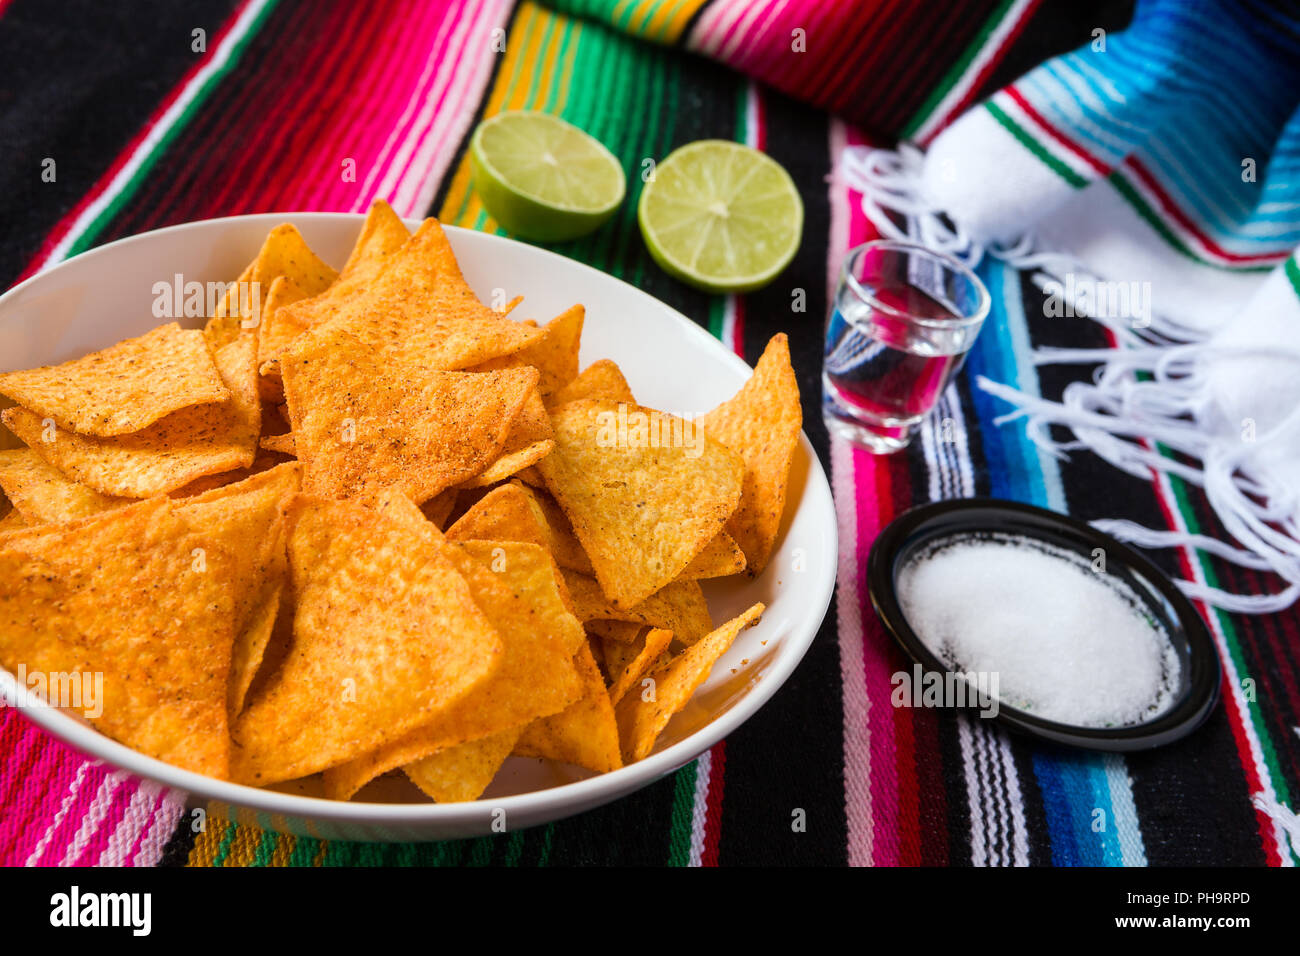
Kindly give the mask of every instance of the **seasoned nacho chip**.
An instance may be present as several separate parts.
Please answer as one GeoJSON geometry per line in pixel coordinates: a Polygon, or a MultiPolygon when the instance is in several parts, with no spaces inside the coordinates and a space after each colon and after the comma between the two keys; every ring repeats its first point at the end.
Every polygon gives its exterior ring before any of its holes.
{"type": "Polygon", "coordinates": [[[405,774],[419,789],[438,803],[465,802],[476,800],[491,783],[501,766],[510,754],[522,729],[515,728],[442,750],[402,767],[405,774]]]}
{"type": "Polygon", "coordinates": [[[547,545],[560,567],[594,577],[594,571],[589,558],[574,533],[568,519],[555,501],[543,490],[532,488],[517,479],[511,483],[526,494],[534,512],[546,535],[547,545]]]}
{"type": "Polygon", "coordinates": [[[305,466],[305,490],[328,497],[346,497],[383,487],[397,488],[418,503],[478,474],[499,456],[512,425],[537,381],[536,369],[518,369],[487,373],[446,372],[389,361],[346,332],[320,328],[309,334],[281,362],[292,427],[295,453],[305,466]]]}
{"type": "Polygon", "coordinates": [[[648,626],[639,622],[604,619],[592,619],[584,623],[584,628],[590,636],[601,639],[602,644],[606,641],[614,641],[621,644],[628,645],[632,644],[643,635],[648,626]]]}
{"type": "Polygon", "coordinates": [[[617,364],[610,359],[602,359],[592,364],[572,381],[555,393],[548,404],[557,408],[572,401],[602,399],[634,405],[636,401],[628,384],[617,364]]]}
{"type": "Polygon", "coordinates": [[[420,510],[429,521],[441,530],[445,528],[448,519],[455,508],[459,497],[459,490],[452,488],[441,493],[420,506],[420,510]]]}
{"type": "Polygon", "coordinates": [[[674,715],[684,707],[696,690],[707,678],[714,664],[727,650],[741,631],[757,622],[764,609],[763,604],[755,604],[738,617],[731,620],[686,649],[665,666],[648,675],[651,684],[638,693],[626,694],[615,707],[623,756],[629,762],[643,759],[650,754],[658,737],[674,715]]]}
{"type": "Polygon", "coordinates": [[[749,576],[757,576],[767,565],[782,520],[791,465],[799,440],[802,418],[798,385],[790,360],[787,336],[783,332],[771,338],[751,377],[735,396],[699,419],[706,432],[742,456],[746,467],[740,504],[725,526],[745,554],[749,576]]]}
{"type": "Polygon", "coordinates": [[[590,560],[604,592],[616,607],[633,607],[677,577],[719,531],[739,502],[744,468],[739,457],[691,423],[654,410],[603,400],[582,400],[558,408],[552,416],[557,447],[538,464],[548,488],[569,519],[590,560]]]}
{"type": "Polygon", "coordinates": [[[618,608],[608,601],[596,581],[584,575],[569,571],[564,573],[564,579],[569,591],[576,616],[585,623],[597,620],[619,620],[659,627],[673,631],[678,641],[690,645],[712,630],[712,622],[704,595],[698,583],[693,581],[675,581],[638,604],[628,609],[618,608]]]}
{"type": "Polygon", "coordinates": [[[481,303],[463,279],[443,230],[432,218],[399,250],[384,258],[382,271],[353,294],[305,300],[284,309],[313,331],[298,338],[280,358],[282,365],[302,349],[315,349],[305,343],[326,325],[348,334],[376,351],[383,361],[402,361],[436,370],[464,370],[496,357],[515,352],[539,339],[542,332],[506,318],[481,303]]]}
{"type": "Polygon", "coordinates": [[[234,613],[239,626],[233,648],[228,689],[229,710],[232,721],[241,709],[247,692],[259,668],[276,621],[288,577],[285,527],[281,512],[301,485],[301,467],[294,461],[258,473],[243,480],[177,501],[176,512],[199,531],[212,525],[246,529],[250,535],[233,543],[244,560],[234,584],[236,595],[234,613]]]}
{"type": "Polygon", "coordinates": [[[332,501],[299,494],[288,506],[288,548],[296,609],[292,646],[276,673],[247,704],[235,727],[234,776],[240,781],[263,784],[307,775],[359,757],[445,712],[499,667],[503,649],[494,629],[475,603],[471,590],[454,566],[407,524],[353,501],[332,501]]]}
{"type": "Polygon", "coordinates": [[[58,365],[0,374],[0,392],[36,415],[37,419],[48,418],[64,429],[88,436],[109,437],[137,432],[172,413],[195,406],[226,402],[231,396],[199,331],[183,330],[173,322],[103,350],[58,365]]]}
{"type": "Polygon", "coordinates": [[[283,401],[278,366],[270,360],[284,349],[306,329],[287,315],[285,306],[303,300],[307,294],[289,276],[280,276],[273,281],[261,307],[261,317],[257,329],[257,360],[259,369],[267,367],[259,384],[262,397],[268,401],[283,401]]]}
{"type": "Polygon", "coordinates": [[[260,426],[260,405],[257,394],[256,371],[252,363],[255,340],[248,336],[220,350],[216,356],[217,366],[232,396],[228,403],[184,408],[133,434],[110,438],[84,436],[44,425],[40,415],[19,406],[0,412],[0,420],[42,458],[74,480],[105,495],[140,498],[173,491],[198,478],[250,466],[255,457],[260,426]]]}
{"type": "Polygon", "coordinates": [[[0,600],[7,612],[0,620],[0,662],[47,674],[98,673],[103,675],[102,713],[86,715],[101,731],[142,752],[186,769],[225,778],[229,770],[230,742],[227,712],[227,682],[233,644],[239,625],[242,584],[258,575],[248,555],[249,542],[265,540],[275,518],[264,510],[211,509],[200,523],[170,499],[157,498],[82,519],[15,532],[0,541],[0,600]]]}
{"type": "Polygon", "coordinates": [[[559,713],[534,722],[525,728],[515,745],[514,752],[520,756],[544,758],[583,767],[601,773],[618,769],[622,764],[616,719],[604,681],[588,644],[584,639],[573,659],[584,684],[581,698],[559,713]]]}
{"type": "Polygon", "coordinates": [[[536,367],[540,371],[539,390],[541,400],[549,401],[553,395],[578,376],[578,354],[585,312],[583,305],[574,305],[541,328],[542,335],[531,344],[508,356],[496,358],[475,367],[474,371],[490,371],[509,367],[528,366],[536,367]]]}
{"type": "Polygon", "coordinates": [[[734,539],[724,531],[719,531],[681,573],[678,578],[685,580],[696,580],[726,576],[743,571],[746,566],[745,556],[734,539]]]}
{"type": "Polygon", "coordinates": [[[253,330],[261,324],[263,308],[275,280],[283,276],[288,278],[307,296],[317,296],[336,282],[339,274],[313,252],[297,229],[292,224],[281,224],[269,233],[254,261],[246,268],[205,326],[204,335],[214,352],[238,339],[243,332],[253,330]]]}
{"type": "Polygon", "coordinates": [[[468,509],[447,531],[448,539],[454,541],[493,540],[529,542],[549,550],[549,542],[527,494],[519,485],[513,483],[493,489],[468,509]]]}
{"type": "Polygon", "coordinates": [[[401,248],[410,238],[410,232],[388,202],[377,198],[370,206],[361,231],[340,275],[340,283],[347,281],[368,281],[380,272],[385,257],[401,248]]]}
{"type": "Polygon", "coordinates": [[[673,638],[673,632],[652,627],[632,645],[616,643],[614,658],[607,656],[607,672],[611,681],[609,692],[611,702],[616,706],[627,693],[635,687],[647,673],[661,664],[673,638]],[[623,657],[623,652],[632,652],[628,658],[623,657]]]}
{"type": "Polygon", "coordinates": [[[17,510],[12,510],[0,518],[0,535],[25,528],[30,527],[29,523],[23,517],[17,510]]]}
{"type": "MultiPolygon", "coordinates": [[[[456,545],[445,544],[437,533],[426,527],[421,532],[426,548],[440,550],[454,564],[469,585],[478,606],[495,628],[504,646],[500,667],[469,694],[428,722],[343,765],[325,771],[326,795],[344,800],[375,776],[443,749],[526,724],[536,718],[556,713],[578,698],[584,689],[573,666],[573,654],[586,641],[580,624],[563,605],[549,555],[537,545],[512,542],[466,542],[456,545]]],[[[403,520],[414,523],[421,516],[414,509],[403,520]]]]}
{"type": "Polygon", "coordinates": [[[61,522],[92,515],[131,503],[130,499],[106,496],[69,478],[28,448],[0,451],[0,486],[21,515],[33,524],[61,522]]]}

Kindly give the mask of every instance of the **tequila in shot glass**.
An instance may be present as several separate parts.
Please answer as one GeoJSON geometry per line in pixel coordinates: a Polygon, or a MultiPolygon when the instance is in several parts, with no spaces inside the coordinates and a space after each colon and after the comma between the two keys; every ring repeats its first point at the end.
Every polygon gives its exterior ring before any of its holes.
{"type": "Polygon", "coordinates": [[[989,294],[979,277],[955,259],[911,243],[896,241],[873,241],[851,249],[844,263],[826,327],[823,375],[823,416],[829,430],[875,453],[892,453],[907,445],[917,424],[930,412],[959,369],[989,310],[989,294]]]}

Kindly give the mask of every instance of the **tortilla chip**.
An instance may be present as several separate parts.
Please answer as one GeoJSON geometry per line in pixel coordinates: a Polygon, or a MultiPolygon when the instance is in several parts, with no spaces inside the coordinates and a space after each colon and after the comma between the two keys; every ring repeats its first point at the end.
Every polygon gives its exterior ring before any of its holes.
{"type": "Polygon", "coordinates": [[[677,577],[720,530],[739,502],[745,466],[737,455],[690,423],[658,411],[604,400],[583,400],[562,406],[553,413],[556,448],[538,464],[548,488],[569,519],[591,562],[603,590],[617,608],[633,607],[677,577]]]}
{"type": "Polygon", "coordinates": [[[260,666],[277,617],[288,576],[285,529],[281,511],[301,486],[301,467],[294,461],[259,473],[244,480],[204,492],[178,502],[177,512],[197,529],[226,525],[256,529],[257,536],[244,540],[239,546],[245,562],[234,584],[237,600],[234,613],[240,625],[233,647],[228,690],[229,713],[232,720],[239,714],[248,690],[260,666]]]}
{"type": "Polygon", "coordinates": [[[505,357],[496,358],[475,367],[474,371],[490,371],[510,367],[535,366],[541,374],[538,387],[541,399],[547,400],[578,376],[578,359],[585,309],[581,304],[570,307],[541,329],[542,335],[531,344],[505,357]]]}
{"type": "Polygon", "coordinates": [[[530,542],[550,551],[548,539],[526,492],[515,484],[508,484],[492,490],[466,511],[447,531],[447,538],[453,541],[494,540],[530,542]]]}
{"type": "Polygon", "coordinates": [[[282,351],[306,329],[286,315],[284,307],[307,297],[306,293],[288,276],[280,276],[273,281],[261,309],[261,316],[257,331],[259,371],[266,366],[259,381],[260,394],[265,401],[283,402],[283,391],[277,363],[269,360],[282,351]]]}
{"type": "Polygon", "coordinates": [[[678,578],[685,580],[696,580],[727,576],[743,571],[746,566],[746,558],[734,539],[724,531],[719,531],[681,573],[678,578]]]}
{"type": "Polygon", "coordinates": [[[491,783],[501,766],[510,754],[520,734],[520,729],[516,728],[456,746],[444,749],[403,767],[405,774],[422,791],[438,803],[466,802],[476,800],[491,783]]]}
{"type": "MultiPolygon", "coordinates": [[[[432,529],[424,529],[425,548],[443,551],[464,577],[480,609],[496,629],[504,648],[500,667],[485,681],[434,719],[350,762],[326,771],[324,780],[327,796],[344,800],[374,777],[449,747],[522,725],[537,718],[558,712],[581,696],[583,688],[572,662],[577,646],[586,642],[582,627],[561,602],[555,572],[546,551],[533,544],[506,542],[470,542],[448,546],[432,529]]],[[[403,519],[411,523],[420,517],[417,510],[403,519]]]]}
{"type": "Polygon", "coordinates": [[[336,295],[319,297],[285,307],[296,320],[312,328],[279,357],[282,365],[303,348],[313,350],[315,346],[303,344],[327,325],[350,335],[376,351],[384,362],[403,361],[441,371],[466,369],[496,357],[516,352],[542,336],[540,331],[503,317],[480,302],[465,282],[438,221],[431,219],[399,250],[384,258],[382,271],[353,293],[341,288],[336,295]]]}
{"type": "Polygon", "coordinates": [[[528,496],[529,502],[546,535],[547,545],[560,567],[594,577],[594,571],[589,558],[573,531],[568,519],[558,505],[545,491],[532,488],[517,480],[512,483],[528,496]]]}
{"type": "Polygon", "coordinates": [[[288,548],[296,609],[292,645],[281,667],[248,704],[235,726],[234,777],[261,785],[311,774],[365,754],[445,712],[498,669],[504,651],[492,625],[475,604],[470,587],[444,555],[426,546],[426,539],[405,523],[353,501],[330,501],[299,494],[288,505],[288,548]]]}
{"type": "Polygon", "coordinates": [[[691,581],[675,581],[635,606],[627,609],[618,608],[608,601],[598,583],[591,578],[571,571],[565,571],[564,579],[570,593],[576,616],[583,622],[598,620],[622,620],[671,630],[682,644],[692,644],[710,631],[713,626],[705,597],[698,583],[691,581]]]}
{"type": "Polygon", "coordinates": [[[338,273],[315,254],[295,227],[287,223],[276,227],[269,233],[256,258],[243,272],[205,327],[204,334],[213,352],[237,340],[243,332],[259,328],[275,279],[286,276],[307,296],[317,296],[338,281],[338,273]]]}
{"type": "Polygon", "coordinates": [[[787,337],[784,332],[772,337],[749,380],[734,397],[699,419],[702,426],[711,435],[743,457],[746,467],[740,504],[725,526],[745,554],[749,576],[757,576],[766,566],[781,524],[792,460],[799,442],[802,417],[797,379],[791,365],[787,337]]]}
{"type": "Polygon", "coordinates": [[[609,694],[611,702],[615,705],[650,671],[661,663],[673,639],[673,632],[662,629],[652,628],[639,638],[636,644],[628,645],[615,643],[620,653],[613,661],[607,658],[607,672],[611,680],[609,694]],[[621,653],[624,649],[633,653],[630,659],[623,659],[621,653]]]}
{"type": "Polygon", "coordinates": [[[604,681],[585,639],[573,658],[584,687],[581,698],[559,713],[535,722],[525,728],[514,748],[514,753],[525,757],[540,757],[587,768],[600,773],[611,771],[622,766],[616,720],[604,681]]]}
{"type": "Polygon", "coordinates": [[[36,419],[52,418],[60,428],[89,436],[109,437],[137,432],[179,410],[228,401],[231,396],[199,331],[185,330],[173,321],[138,337],[59,365],[0,374],[0,392],[35,414],[36,419]]]}
{"type": "Polygon", "coordinates": [[[533,390],[512,425],[499,458],[478,475],[463,483],[464,487],[486,487],[505,480],[519,472],[535,465],[553,449],[552,432],[549,416],[538,390],[533,390]]]}
{"type": "Polygon", "coordinates": [[[714,664],[728,649],[742,630],[756,622],[764,610],[762,603],[755,605],[709,634],[674,658],[666,667],[655,670],[649,677],[654,683],[639,693],[626,694],[617,705],[616,710],[622,753],[626,761],[631,762],[643,759],[650,754],[658,737],[674,715],[684,707],[696,690],[707,678],[714,664]]]}
{"type": "Polygon", "coordinates": [[[633,644],[649,626],[638,622],[603,619],[592,619],[584,623],[584,629],[592,636],[600,639],[602,643],[607,640],[626,645],[633,644]]]}
{"type": "Polygon", "coordinates": [[[131,504],[131,499],[106,496],[69,478],[28,448],[0,451],[0,486],[18,512],[32,524],[64,522],[131,504]]]}
{"type": "Polygon", "coordinates": [[[388,202],[383,199],[376,199],[371,205],[358,238],[340,275],[340,282],[347,280],[358,280],[367,281],[377,275],[381,269],[384,258],[400,249],[410,238],[410,232],[388,202]]]}
{"type": "Polygon", "coordinates": [[[602,359],[593,364],[553,395],[549,405],[557,408],[570,402],[587,399],[604,399],[631,405],[636,404],[632,391],[617,364],[610,359],[602,359]]]}
{"type": "Polygon", "coordinates": [[[458,489],[452,488],[441,493],[420,506],[420,510],[429,521],[441,530],[445,528],[447,521],[456,505],[459,494],[458,489]]]}
{"type": "Polygon", "coordinates": [[[291,431],[282,434],[270,435],[263,435],[259,440],[259,447],[263,450],[290,456],[295,456],[296,452],[293,434],[291,431]]]}
{"type": "Polygon", "coordinates": [[[347,333],[324,329],[311,332],[281,363],[293,431],[295,452],[305,467],[307,492],[340,499],[384,487],[399,489],[418,504],[480,473],[499,456],[511,426],[537,381],[536,369],[519,369],[488,373],[445,372],[387,361],[347,333]]]}
{"type": "Polygon", "coordinates": [[[232,470],[202,477],[168,493],[170,498],[189,498],[215,489],[229,486],[240,482],[292,460],[271,451],[259,451],[251,466],[232,470]]]}
{"type": "Polygon", "coordinates": [[[227,682],[233,644],[240,625],[241,584],[257,580],[258,570],[248,551],[252,543],[265,540],[275,519],[265,510],[207,508],[199,521],[192,510],[168,499],[157,498],[61,525],[49,525],[13,533],[0,542],[0,601],[7,610],[0,622],[0,660],[11,669],[22,662],[30,673],[102,673],[103,681],[102,714],[88,718],[106,734],[146,754],[183,768],[218,777],[229,776],[230,741],[227,711],[227,682]]]}
{"type": "Polygon", "coordinates": [[[19,530],[30,526],[20,513],[15,510],[4,515],[0,520],[0,534],[3,534],[19,530]]]}
{"type": "Polygon", "coordinates": [[[227,403],[181,409],[136,433],[112,438],[85,436],[54,428],[44,429],[40,415],[17,406],[0,413],[0,420],[50,464],[74,480],[105,495],[138,498],[170,492],[198,478],[249,466],[254,462],[260,425],[260,410],[253,357],[256,341],[248,336],[220,350],[215,362],[233,398],[227,403]]]}

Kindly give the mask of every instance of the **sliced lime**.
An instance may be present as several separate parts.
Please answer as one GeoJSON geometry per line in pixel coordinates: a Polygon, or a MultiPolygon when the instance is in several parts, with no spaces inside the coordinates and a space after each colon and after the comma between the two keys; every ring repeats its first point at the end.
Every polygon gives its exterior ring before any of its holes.
{"type": "Polygon", "coordinates": [[[783,167],[760,151],[729,141],[705,140],[682,146],[660,162],[642,192],[637,216],[646,245],[654,259],[665,271],[691,285],[709,292],[747,292],[767,284],[788,265],[800,245],[804,207],[793,181],[783,167]]]}
{"type": "Polygon", "coordinates": [[[515,111],[500,113],[480,123],[473,136],[470,151],[474,184],[487,211],[506,230],[524,238],[545,241],[561,241],[587,234],[607,221],[625,196],[626,180],[619,161],[598,141],[580,129],[552,115],[539,112],[515,111]]]}

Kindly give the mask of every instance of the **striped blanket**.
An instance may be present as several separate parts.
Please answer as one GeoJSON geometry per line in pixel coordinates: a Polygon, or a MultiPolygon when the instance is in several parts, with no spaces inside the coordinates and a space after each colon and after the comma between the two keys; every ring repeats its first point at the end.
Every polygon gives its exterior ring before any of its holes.
{"type": "MultiPolygon", "coordinates": [[[[0,0],[0,143],[0,287],[94,245],[168,224],[223,215],[278,210],[360,210],[382,195],[402,214],[494,230],[470,186],[464,144],[476,121],[503,109],[552,110],[596,135],[625,163],[633,195],[605,230],[558,249],[632,282],[692,317],[751,363],[774,331],[788,331],[807,410],[818,407],[821,328],[829,289],[844,251],[876,234],[841,166],[846,146],[931,137],[959,113],[1046,58],[1086,43],[1094,26],[1118,30],[1131,14],[1128,3],[1094,3],[1085,23],[1036,0],[965,0],[945,5],[889,0],[557,0],[551,6],[527,0],[197,0],[193,3],[0,0]],[[698,138],[731,138],[766,150],[792,173],[807,205],[804,244],[789,270],[773,287],[742,297],[701,295],[669,279],[649,261],[634,216],[639,164],[698,138]]],[[[907,453],[878,458],[830,440],[815,415],[806,416],[810,439],[832,472],[842,540],[836,604],[803,664],[762,713],[692,764],[625,800],[555,824],[474,840],[404,845],[329,842],[285,835],[211,814],[197,833],[184,798],[86,759],[32,727],[18,712],[0,709],[0,862],[15,864],[213,865],[916,864],[1295,864],[1281,808],[1300,800],[1300,640],[1295,613],[1244,618],[1204,608],[1225,663],[1224,704],[1192,738],[1146,755],[1109,756],[1043,747],[956,713],[890,707],[890,675],[906,665],[875,619],[863,589],[864,559],[877,532],[905,507],[934,499],[982,494],[1033,502],[1087,519],[1122,516],[1149,526],[1219,532],[1199,490],[1168,474],[1151,481],[1120,473],[1089,454],[1058,462],[1027,440],[1023,427],[993,424],[1004,407],[973,384],[979,375],[1054,399],[1081,371],[1031,363],[1032,346],[1101,347],[1105,336],[1093,323],[1049,320],[1032,277],[994,259],[980,266],[994,309],[959,381],[907,453]]],[[[1249,591],[1256,573],[1184,550],[1152,554],[1172,573],[1249,591]]]]}

